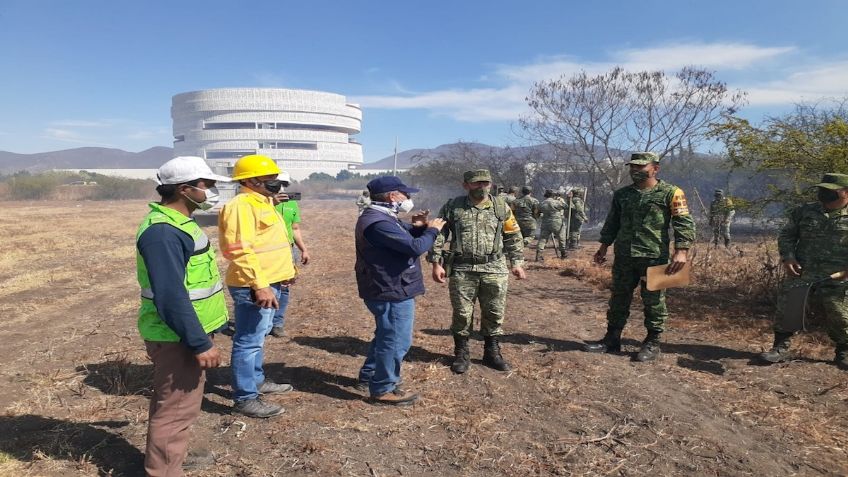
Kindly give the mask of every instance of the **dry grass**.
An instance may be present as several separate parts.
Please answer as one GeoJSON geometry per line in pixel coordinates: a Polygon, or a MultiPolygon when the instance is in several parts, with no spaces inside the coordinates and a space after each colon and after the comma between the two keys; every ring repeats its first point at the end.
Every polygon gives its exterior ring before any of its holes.
{"type": "MultiPolygon", "coordinates": [[[[796,348],[807,360],[775,368],[750,367],[748,361],[768,340],[768,293],[776,271],[767,259],[772,243],[750,243],[732,257],[705,248],[694,256],[696,285],[669,293],[672,318],[664,360],[652,366],[635,366],[624,356],[598,356],[577,352],[581,341],[602,332],[610,268],[592,265],[590,248],[567,259],[528,264],[529,280],[511,283],[503,351],[516,369],[503,375],[475,364],[466,376],[455,376],[446,369],[453,346],[445,330],[451,320],[446,288],[428,282],[428,294],[418,302],[414,346],[404,367],[404,380],[424,398],[409,410],[370,406],[351,387],[373,329],[373,321],[356,295],[351,268],[354,203],[304,203],[305,233],[315,258],[293,291],[287,339],[268,341],[265,368],[271,378],[292,381],[298,392],[277,398],[288,411],[272,422],[241,419],[228,413],[229,371],[210,372],[203,413],[194,428],[194,441],[218,453],[217,466],[192,475],[214,476],[319,475],[716,475],[837,474],[847,472],[848,389],[842,372],[815,360],[827,357],[829,342],[820,332],[798,338],[796,348]]],[[[0,475],[136,475],[144,442],[151,367],[135,330],[136,285],[134,274],[133,239],[136,225],[147,209],[143,202],[79,203],[68,204],[0,203],[0,239],[10,245],[0,260],[0,331],[4,335],[0,425],[0,475]]],[[[631,352],[641,333],[637,310],[626,334],[631,352]]],[[[481,358],[481,341],[472,340],[472,360],[481,358]]],[[[219,338],[218,344],[227,356],[230,342],[219,338]]]]}

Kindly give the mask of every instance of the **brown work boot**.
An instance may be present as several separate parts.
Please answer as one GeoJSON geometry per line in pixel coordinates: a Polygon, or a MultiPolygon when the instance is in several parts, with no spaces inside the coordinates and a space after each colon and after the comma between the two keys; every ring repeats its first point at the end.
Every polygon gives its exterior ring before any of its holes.
{"type": "Polygon", "coordinates": [[[410,391],[406,391],[396,387],[393,391],[379,395],[370,397],[371,402],[375,404],[380,404],[398,406],[405,406],[413,404],[419,399],[419,395],[410,391]]]}

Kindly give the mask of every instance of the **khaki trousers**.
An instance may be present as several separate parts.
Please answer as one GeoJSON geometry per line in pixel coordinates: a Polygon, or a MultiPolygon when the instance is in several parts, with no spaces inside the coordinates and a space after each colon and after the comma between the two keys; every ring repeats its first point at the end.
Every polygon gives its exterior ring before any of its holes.
{"type": "Polygon", "coordinates": [[[200,367],[193,352],[180,343],[146,341],[147,354],[154,364],[153,389],[149,410],[148,431],[144,466],[148,477],[183,477],[182,466],[186,456],[190,434],[190,427],[200,414],[206,373],[200,367]]]}

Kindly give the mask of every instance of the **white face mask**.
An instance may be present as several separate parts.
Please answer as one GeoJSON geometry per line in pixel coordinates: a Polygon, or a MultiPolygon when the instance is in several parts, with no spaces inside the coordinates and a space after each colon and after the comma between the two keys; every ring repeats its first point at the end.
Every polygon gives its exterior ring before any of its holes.
{"type": "Polygon", "coordinates": [[[212,209],[215,205],[219,202],[220,198],[217,188],[213,186],[207,189],[201,189],[197,187],[189,186],[195,189],[202,190],[205,195],[205,200],[201,203],[196,202],[186,195],[186,197],[193,203],[198,206],[199,209],[204,211],[212,209]]]}
{"type": "Polygon", "coordinates": [[[413,200],[409,199],[405,199],[399,204],[398,205],[398,211],[400,212],[407,213],[413,210],[414,206],[413,200]]]}

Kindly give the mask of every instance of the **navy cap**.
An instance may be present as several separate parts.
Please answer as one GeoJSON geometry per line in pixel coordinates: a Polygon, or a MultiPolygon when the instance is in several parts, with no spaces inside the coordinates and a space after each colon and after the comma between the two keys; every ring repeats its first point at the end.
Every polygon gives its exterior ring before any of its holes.
{"type": "Polygon", "coordinates": [[[419,189],[406,186],[402,183],[401,179],[395,176],[381,176],[372,180],[367,184],[367,188],[371,194],[379,194],[394,191],[398,191],[407,194],[415,193],[419,192],[419,189]]]}

